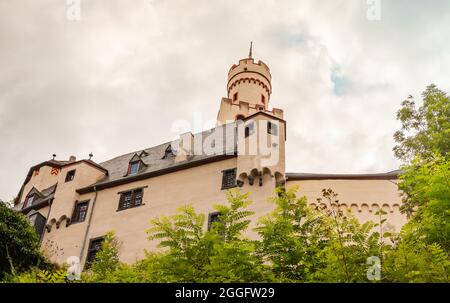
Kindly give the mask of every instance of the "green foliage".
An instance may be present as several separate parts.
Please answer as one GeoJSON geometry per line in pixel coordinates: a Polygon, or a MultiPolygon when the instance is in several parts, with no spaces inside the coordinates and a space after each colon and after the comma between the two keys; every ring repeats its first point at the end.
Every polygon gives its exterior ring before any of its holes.
{"type": "Polygon", "coordinates": [[[423,105],[417,108],[414,98],[411,96],[406,100],[402,102],[402,107],[397,113],[397,118],[402,124],[401,129],[394,134],[394,138],[398,145],[394,147],[394,152],[397,157],[407,162],[419,156],[420,158],[425,159],[433,158],[433,155],[437,153],[448,158],[450,151],[450,99],[448,95],[432,84],[428,86],[422,94],[423,100],[423,105]]]}
{"type": "MultiPolygon", "coordinates": [[[[205,215],[197,214],[191,205],[186,206],[179,209],[180,213],[174,216],[158,218],[152,221],[153,227],[147,231],[150,239],[161,239],[160,247],[167,248],[167,253],[159,256],[154,254],[149,255],[152,260],[151,270],[157,270],[157,277],[153,277],[159,282],[245,282],[270,280],[271,276],[266,267],[262,264],[262,260],[255,254],[255,244],[251,241],[242,238],[242,233],[246,231],[250,222],[247,218],[254,213],[245,209],[252,203],[248,199],[248,194],[242,194],[237,190],[230,190],[227,194],[228,205],[215,205],[214,209],[220,212],[219,221],[212,224],[210,231],[205,231],[205,215]]],[[[145,262],[141,264],[150,265],[145,262]]]]}
{"type": "Polygon", "coordinates": [[[44,260],[40,252],[39,243],[39,238],[30,222],[24,215],[9,208],[4,203],[0,203],[0,280],[5,278],[7,275],[16,274],[26,271],[32,266],[39,266],[44,260]]]}
{"type": "Polygon", "coordinates": [[[410,236],[425,239],[429,244],[435,242],[448,252],[450,249],[450,160],[438,155],[434,159],[425,164],[423,161],[413,161],[411,165],[402,167],[404,171],[400,177],[400,181],[399,187],[403,194],[403,200],[402,211],[407,213],[410,217],[408,224],[411,231],[410,236]]]}

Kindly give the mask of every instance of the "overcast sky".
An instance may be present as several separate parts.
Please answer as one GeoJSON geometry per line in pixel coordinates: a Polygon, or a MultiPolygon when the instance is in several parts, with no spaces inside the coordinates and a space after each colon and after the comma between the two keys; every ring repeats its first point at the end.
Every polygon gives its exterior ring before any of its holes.
{"type": "Polygon", "coordinates": [[[182,118],[193,122],[195,112],[206,120],[216,119],[221,97],[226,96],[226,83],[228,68],[247,55],[249,42],[254,40],[254,57],[267,63],[271,70],[273,90],[270,106],[284,109],[288,127],[287,148],[287,172],[335,172],[340,173],[383,172],[396,169],[399,164],[392,155],[393,133],[400,127],[394,116],[402,100],[411,94],[417,97],[432,82],[445,91],[450,91],[450,1],[381,0],[380,21],[368,20],[367,10],[373,8],[366,0],[294,1],[232,0],[81,0],[81,19],[75,22],[67,19],[67,0],[0,0],[0,198],[7,200],[17,194],[30,166],[49,159],[54,152],[58,159],[66,159],[73,154],[80,160],[93,151],[95,161],[100,162],[121,154],[150,147],[171,140],[175,135],[171,130],[172,123],[182,118]]]}

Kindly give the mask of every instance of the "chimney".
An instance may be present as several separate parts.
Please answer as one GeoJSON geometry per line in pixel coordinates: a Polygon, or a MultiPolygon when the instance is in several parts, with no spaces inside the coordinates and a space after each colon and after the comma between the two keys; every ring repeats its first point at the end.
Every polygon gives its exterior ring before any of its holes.
{"type": "Polygon", "coordinates": [[[69,159],[70,164],[71,163],[76,161],[76,157],[72,155],[71,155],[69,159]]]}
{"type": "Polygon", "coordinates": [[[192,133],[191,132],[187,132],[180,135],[180,138],[178,142],[178,148],[176,149],[177,153],[175,158],[175,162],[187,161],[189,156],[193,155],[193,149],[194,137],[192,133]]]}

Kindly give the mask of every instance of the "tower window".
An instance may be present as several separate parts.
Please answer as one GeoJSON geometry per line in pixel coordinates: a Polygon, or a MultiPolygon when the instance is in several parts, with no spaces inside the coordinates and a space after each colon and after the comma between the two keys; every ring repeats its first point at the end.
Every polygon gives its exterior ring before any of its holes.
{"type": "Polygon", "coordinates": [[[76,203],[75,208],[73,213],[71,222],[74,223],[82,222],[85,221],[87,214],[88,209],[88,205],[89,201],[82,201],[76,203]]]}
{"type": "Polygon", "coordinates": [[[65,180],[65,182],[68,182],[73,181],[73,180],[75,176],[75,170],[70,170],[72,171],[67,172],[65,180]]]}
{"type": "Polygon", "coordinates": [[[268,134],[271,134],[277,136],[278,134],[278,128],[277,124],[273,123],[269,121],[267,124],[267,130],[268,134]]]}
{"type": "Polygon", "coordinates": [[[100,238],[91,239],[90,242],[87,255],[86,262],[86,267],[87,267],[96,259],[96,255],[101,248],[104,238],[102,237],[98,237],[100,238]]]}
{"type": "Polygon", "coordinates": [[[236,93],[238,92],[234,93],[233,97],[233,101],[237,101],[238,97],[238,93],[236,93]]]}
{"type": "Polygon", "coordinates": [[[243,120],[244,120],[245,116],[240,114],[239,113],[236,117],[236,121],[243,120]]]}
{"type": "Polygon", "coordinates": [[[208,230],[212,229],[211,228],[213,223],[216,222],[220,222],[220,212],[213,212],[208,215],[208,230]]]}
{"type": "Polygon", "coordinates": [[[135,207],[142,205],[143,195],[143,190],[144,189],[141,188],[137,189],[121,193],[118,210],[122,210],[135,207]]]}
{"type": "Polygon", "coordinates": [[[265,96],[263,95],[261,95],[261,101],[264,106],[266,105],[265,96]]]}
{"type": "Polygon", "coordinates": [[[236,187],[236,168],[232,168],[234,169],[228,169],[221,172],[223,173],[222,180],[222,190],[231,188],[236,187]]]}
{"type": "Polygon", "coordinates": [[[245,138],[246,138],[253,134],[255,130],[254,129],[254,124],[253,122],[251,123],[246,126],[245,127],[245,138]]]}
{"type": "Polygon", "coordinates": [[[139,171],[140,166],[140,162],[138,160],[137,162],[133,162],[129,164],[129,169],[128,174],[130,175],[137,174],[139,171]]]}

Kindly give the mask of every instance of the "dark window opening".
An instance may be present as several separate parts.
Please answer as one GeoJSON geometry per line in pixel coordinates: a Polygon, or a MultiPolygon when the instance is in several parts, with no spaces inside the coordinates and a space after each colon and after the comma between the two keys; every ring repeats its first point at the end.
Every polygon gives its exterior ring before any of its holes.
{"type": "Polygon", "coordinates": [[[96,259],[96,255],[101,248],[104,238],[102,237],[98,237],[100,238],[91,239],[90,242],[87,254],[86,263],[86,267],[90,267],[88,266],[96,259]]]}
{"type": "Polygon", "coordinates": [[[277,124],[270,122],[268,122],[267,125],[267,131],[268,133],[276,136],[277,134],[278,136],[278,128],[277,124]]]}
{"type": "Polygon", "coordinates": [[[230,169],[222,171],[223,174],[222,179],[222,188],[220,189],[227,189],[231,188],[236,187],[236,168],[232,169],[230,169]]]}
{"type": "Polygon", "coordinates": [[[265,102],[265,96],[263,95],[261,95],[261,101],[265,108],[266,103],[265,102]]]}
{"type": "Polygon", "coordinates": [[[140,166],[140,162],[138,160],[137,162],[133,162],[129,164],[129,169],[128,174],[130,175],[137,174],[139,171],[140,166]]]}
{"type": "Polygon", "coordinates": [[[69,182],[74,180],[75,174],[75,170],[70,170],[72,171],[67,172],[65,180],[65,182],[69,182]]]}
{"type": "Polygon", "coordinates": [[[233,97],[233,101],[237,101],[238,97],[238,93],[236,93],[238,92],[234,93],[233,97]]]}
{"type": "Polygon", "coordinates": [[[29,216],[29,219],[32,225],[33,226],[34,226],[36,233],[40,236],[38,237],[42,237],[44,230],[46,222],[46,218],[38,212],[35,213],[29,216]]]}
{"type": "Polygon", "coordinates": [[[245,138],[248,137],[254,133],[254,123],[251,123],[246,126],[245,127],[245,138]]]}
{"type": "Polygon", "coordinates": [[[118,210],[122,210],[142,205],[143,195],[143,190],[141,187],[140,189],[136,189],[134,190],[121,193],[118,210]]]}
{"type": "Polygon", "coordinates": [[[88,205],[89,201],[83,201],[81,202],[77,202],[75,206],[74,213],[73,213],[71,222],[74,223],[80,222],[84,222],[86,218],[88,210],[88,205]]]}
{"type": "Polygon", "coordinates": [[[219,222],[220,220],[220,212],[213,212],[208,215],[208,232],[211,228],[213,223],[215,222],[219,222]]]}

